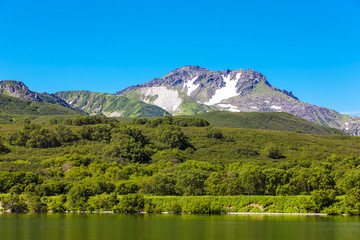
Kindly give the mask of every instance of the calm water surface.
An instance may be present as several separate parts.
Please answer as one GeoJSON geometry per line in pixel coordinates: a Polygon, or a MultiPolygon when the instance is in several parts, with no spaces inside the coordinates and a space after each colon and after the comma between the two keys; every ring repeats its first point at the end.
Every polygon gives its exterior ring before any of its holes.
{"type": "Polygon", "coordinates": [[[142,239],[151,240],[173,239],[200,240],[218,240],[235,239],[258,240],[263,239],[286,240],[295,240],[299,239],[310,240],[329,240],[336,239],[349,240],[360,239],[360,217],[296,216],[228,215],[212,216],[198,215],[146,214],[142,215],[100,214],[0,214],[0,240],[34,240],[44,239],[67,240],[87,240],[98,239],[109,240],[113,239],[128,240],[142,239]]]}

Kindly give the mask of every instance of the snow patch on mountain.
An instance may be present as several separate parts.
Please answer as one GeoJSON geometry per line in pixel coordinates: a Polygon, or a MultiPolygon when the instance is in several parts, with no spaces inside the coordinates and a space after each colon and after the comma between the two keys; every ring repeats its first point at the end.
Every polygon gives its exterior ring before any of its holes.
{"type": "Polygon", "coordinates": [[[122,112],[116,111],[112,112],[103,112],[103,114],[107,117],[121,117],[122,116],[122,112]]]}
{"type": "Polygon", "coordinates": [[[219,106],[226,109],[227,111],[234,112],[240,112],[240,111],[237,107],[230,104],[219,104],[216,106],[219,106]]]}
{"type": "Polygon", "coordinates": [[[174,107],[175,109],[182,103],[182,99],[179,96],[179,95],[178,91],[169,89],[166,87],[161,86],[159,87],[153,87],[143,88],[139,89],[140,94],[144,95],[145,96],[157,96],[157,98],[153,101],[151,103],[149,98],[145,99],[142,100],[147,103],[156,105],[166,110],[167,111],[174,111],[174,107]]]}
{"type": "Polygon", "coordinates": [[[172,110],[175,111],[176,111],[176,109],[180,106],[178,105],[174,105],[172,110]]]}
{"type": "Polygon", "coordinates": [[[184,89],[188,91],[186,92],[189,97],[192,93],[193,92],[201,85],[199,84],[195,84],[193,83],[197,80],[198,76],[195,77],[191,80],[185,83],[184,85],[184,89]]]}
{"type": "Polygon", "coordinates": [[[280,106],[272,105],[270,108],[277,110],[281,110],[283,108],[280,106]]]}
{"type": "Polygon", "coordinates": [[[214,95],[212,97],[208,102],[204,102],[204,104],[209,105],[213,105],[217,104],[226,99],[237,96],[238,95],[236,87],[237,83],[241,76],[241,73],[237,73],[236,76],[236,78],[232,80],[231,79],[230,75],[226,76],[222,75],[222,77],[225,83],[225,86],[217,90],[216,91],[214,95]]]}

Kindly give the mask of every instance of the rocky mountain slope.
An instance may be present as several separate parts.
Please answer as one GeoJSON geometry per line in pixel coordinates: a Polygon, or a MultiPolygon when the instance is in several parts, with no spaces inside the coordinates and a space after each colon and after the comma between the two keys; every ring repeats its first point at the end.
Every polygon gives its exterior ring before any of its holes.
{"type": "Polygon", "coordinates": [[[76,108],[88,114],[93,115],[104,115],[108,117],[157,117],[167,115],[171,115],[163,109],[155,105],[147,104],[138,100],[126,98],[126,97],[105,93],[97,93],[86,91],[61,91],[63,92],[58,92],[52,95],[58,98],[62,99],[73,108],[76,108]]]}
{"type": "Polygon", "coordinates": [[[162,107],[172,114],[176,115],[192,113],[203,113],[215,109],[234,112],[286,112],[325,126],[339,129],[353,135],[360,135],[360,118],[341,114],[328,108],[320,107],[302,102],[290,92],[276,88],[270,85],[265,76],[258,72],[251,70],[246,70],[242,69],[236,70],[213,71],[197,66],[186,66],[173,71],[161,78],[157,78],[143,84],[129,87],[121,91],[117,92],[117,95],[124,96],[142,101],[162,107]]]}

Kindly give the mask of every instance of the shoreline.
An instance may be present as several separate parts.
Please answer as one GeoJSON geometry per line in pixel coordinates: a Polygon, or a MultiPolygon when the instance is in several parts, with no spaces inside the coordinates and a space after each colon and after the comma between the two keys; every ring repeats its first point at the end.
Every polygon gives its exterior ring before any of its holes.
{"type": "MultiPolygon", "coordinates": [[[[39,214],[46,213],[74,213],[95,214],[171,214],[184,215],[188,214],[195,215],[258,215],[279,216],[328,216],[332,216],[331,215],[324,213],[281,213],[259,212],[224,212],[217,214],[206,214],[202,213],[196,214],[198,213],[180,212],[181,213],[170,212],[164,211],[166,212],[161,212],[149,213],[144,211],[135,213],[116,213],[113,211],[67,211],[61,212],[47,211],[45,212],[34,212],[39,214]]],[[[0,214],[25,213],[35,213],[33,212],[12,212],[9,210],[0,210],[0,214]]],[[[347,216],[346,214],[342,214],[340,215],[336,215],[339,216],[347,216]]]]}

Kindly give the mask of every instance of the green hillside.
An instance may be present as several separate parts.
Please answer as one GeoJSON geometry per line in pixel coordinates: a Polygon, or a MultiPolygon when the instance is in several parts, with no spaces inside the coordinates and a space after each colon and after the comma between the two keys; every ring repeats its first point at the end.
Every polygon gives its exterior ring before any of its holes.
{"type": "Polygon", "coordinates": [[[127,98],[122,96],[118,96],[106,93],[97,93],[86,91],[63,91],[55,93],[56,96],[62,99],[72,106],[72,107],[77,108],[91,115],[103,115],[111,117],[157,117],[166,115],[170,115],[166,111],[159,107],[154,105],[149,104],[136,100],[127,98]]]}
{"type": "Polygon", "coordinates": [[[296,116],[287,113],[281,112],[245,112],[239,113],[220,111],[214,111],[212,112],[204,113],[196,115],[196,117],[202,118],[208,121],[212,126],[221,127],[237,128],[258,129],[276,130],[293,132],[297,131],[303,133],[319,134],[330,135],[334,134],[341,135],[345,135],[345,133],[340,130],[326,127],[308,121],[296,116]]]}
{"type": "Polygon", "coordinates": [[[4,94],[0,94],[0,123],[6,123],[18,120],[23,118],[27,116],[54,115],[80,115],[81,113],[79,112],[59,104],[55,104],[44,102],[30,101],[12,97],[8,96],[4,94]]]}

